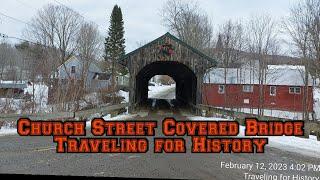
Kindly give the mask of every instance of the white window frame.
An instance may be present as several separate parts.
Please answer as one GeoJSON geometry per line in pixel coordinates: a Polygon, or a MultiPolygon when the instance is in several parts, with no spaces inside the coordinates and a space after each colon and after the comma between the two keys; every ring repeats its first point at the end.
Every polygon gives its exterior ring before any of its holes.
{"type": "Polygon", "coordinates": [[[225,85],[218,85],[218,93],[220,94],[224,94],[225,92],[225,85]],[[221,92],[221,88],[219,87],[223,87],[222,90],[221,92]]]}
{"type": "Polygon", "coordinates": [[[253,85],[243,85],[243,92],[252,93],[253,91],[253,87],[254,89],[253,85]],[[250,87],[249,91],[247,88],[246,88],[244,87],[250,87]]]}
{"type": "Polygon", "coordinates": [[[295,87],[291,86],[293,87],[289,87],[289,94],[301,94],[301,87],[295,87]],[[298,91],[299,88],[299,93],[298,91]],[[291,91],[292,90],[294,91],[291,91]]]}
{"type": "Polygon", "coordinates": [[[293,87],[289,87],[289,94],[294,94],[295,92],[295,88],[293,87]]]}
{"type": "Polygon", "coordinates": [[[276,96],[277,92],[277,87],[275,86],[270,86],[270,96],[276,96]],[[272,88],[274,88],[274,93],[272,93],[272,88]]]}

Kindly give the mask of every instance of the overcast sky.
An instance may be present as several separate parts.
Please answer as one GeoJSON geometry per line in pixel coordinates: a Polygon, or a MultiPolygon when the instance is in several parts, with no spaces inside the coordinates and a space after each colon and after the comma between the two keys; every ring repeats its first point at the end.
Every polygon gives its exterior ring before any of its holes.
{"type": "MultiPolygon", "coordinates": [[[[95,22],[99,27],[99,29],[104,36],[106,34],[109,23],[109,18],[113,7],[116,3],[121,7],[124,18],[125,33],[127,52],[137,48],[139,42],[148,42],[167,32],[169,30],[162,26],[160,12],[161,7],[165,1],[155,0],[1,0],[0,13],[0,33],[4,33],[10,36],[22,37],[26,39],[28,38],[22,36],[23,29],[25,28],[26,24],[11,19],[3,16],[1,13],[15,18],[22,21],[27,22],[36,14],[37,9],[38,9],[49,3],[54,4],[61,3],[73,9],[83,15],[88,20],[95,22]]],[[[246,19],[255,14],[264,13],[268,13],[276,19],[280,20],[284,16],[288,15],[289,8],[300,0],[198,0],[200,7],[205,10],[216,29],[218,25],[229,19],[246,19]]]]}

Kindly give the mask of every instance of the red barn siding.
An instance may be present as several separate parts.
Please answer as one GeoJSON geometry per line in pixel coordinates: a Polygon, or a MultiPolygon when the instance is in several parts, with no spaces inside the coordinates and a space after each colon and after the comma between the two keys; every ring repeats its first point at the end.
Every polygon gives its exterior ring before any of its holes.
{"type": "MultiPolygon", "coordinates": [[[[218,91],[219,84],[204,84],[203,89],[203,104],[205,104],[219,107],[240,108],[259,108],[259,85],[253,85],[253,92],[243,92],[243,85],[234,84],[230,84],[226,85],[225,90],[226,96],[223,94],[219,94],[218,91]],[[249,99],[249,104],[244,104],[244,99],[249,99]]],[[[276,86],[276,96],[270,96],[270,85],[264,85],[265,94],[263,108],[268,109],[273,109],[289,111],[295,111],[299,112],[303,111],[303,98],[304,88],[300,87],[302,92],[299,94],[289,94],[289,86],[276,86]]],[[[312,87],[308,87],[308,98],[309,100],[307,108],[309,112],[313,112],[313,94],[312,87]]]]}

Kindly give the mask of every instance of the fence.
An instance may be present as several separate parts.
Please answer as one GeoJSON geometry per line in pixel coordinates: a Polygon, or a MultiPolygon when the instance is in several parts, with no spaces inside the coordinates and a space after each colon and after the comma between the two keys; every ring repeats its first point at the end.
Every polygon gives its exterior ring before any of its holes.
{"type": "Polygon", "coordinates": [[[25,114],[0,114],[0,122],[11,121],[16,121],[20,118],[23,117],[27,117],[33,120],[52,120],[69,119],[73,119],[78,118],[83,119],[88,117],[93,114],[97,114],[98,113],[102,115],[119,111],[119,110],[127,107],[129,103],[121,103],[123,104],[111,105],[107,106],[105,105],[97,108],[85,110],[74,112],[66,112],[46,113],[25,114]]]}
{"type": "MultiPolygon", "coordinates": [[[[240,124],[244,125],[244,119],[247,117],[258,118],[256,119],[270,121],[268,120],[275,121],[296,121],[292,119],[281,118],[266,116],[259,116],[259,115],[240,112],[224,109],[219,108],[207,105],[199,104],[201,105],[194,106],[193,104],[192,108],[195,109],[198,114],[202,113],[204,111],[206,116],[211,115],[217,114],[221,115],[228,116],[235,118],[240,124]]],[[[304,137],[309,139],[309,135],[312,134],[316,136],[317,136],[317,140],[320,141],[320,121],[304,121],[304,137]]]]}

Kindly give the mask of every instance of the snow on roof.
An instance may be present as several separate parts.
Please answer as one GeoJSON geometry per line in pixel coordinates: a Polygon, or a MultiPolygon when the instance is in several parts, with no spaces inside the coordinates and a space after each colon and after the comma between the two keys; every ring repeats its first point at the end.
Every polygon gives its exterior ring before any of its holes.
{"type": "Polygon", "coordinates": [[[6,81],[0,80],[0,88],[14,88],[23,89],[27,87],[27,82],[23,81],[6,81]]]}
{"type": "Polygon", "coordinates": [[[296,69],[304,71],[305,70],[305,66],[297,65],[268,65],[268,69],[296,69]]]}
{"type": "Polygon", "coordinates": [[[20,81],[5,80],[0,80],[0,84],[25,84],[28,82],[26,81],[22,81],[18,80],[20,81]]]}
{"type": "MultiPolygon", "coordinates": [[[[294,66],[288,65],[282,66],[276,65],[268,66],[266,73],[266,85],[277,85],[300,86],[304,86],[304,70],[305,70],[303,66],[294,66]]],[[[254,68],[227,68],[226,73],[227,74],[226,79],[226,84],[259,84],[259,74],[258,69],[254,68]]],[[[204,76],[204,83],[223,84],[225,83],[225,68],[213,68],[204,76]]],[[[312,81],[309,75],[309,86],[312,86],[312,81]]]]}

